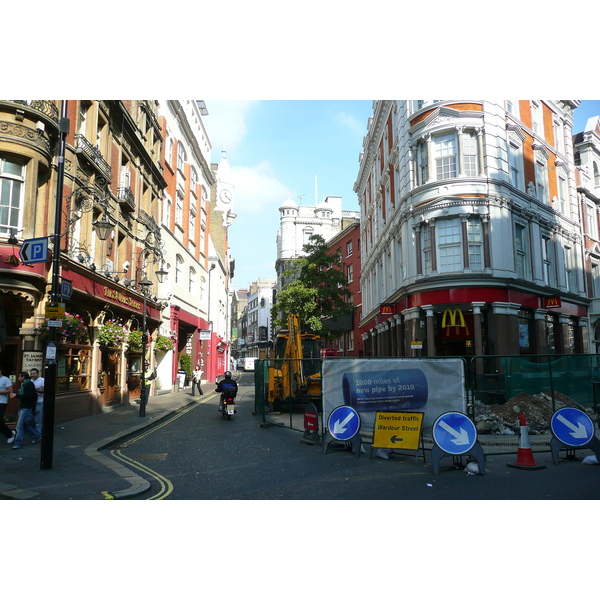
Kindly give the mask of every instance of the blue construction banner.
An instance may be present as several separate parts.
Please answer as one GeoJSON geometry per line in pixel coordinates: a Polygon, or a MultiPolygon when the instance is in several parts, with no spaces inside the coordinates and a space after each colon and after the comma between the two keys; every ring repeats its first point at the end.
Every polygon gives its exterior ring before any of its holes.
{"type": "Polygon", "coordinates": [[[430,430],[439,415],[449,411],[466,412],[464,361],[460,359],[413,359],[387,358],[385,359],[339,359],[323,361],[323,403],[324,415],[328,415],[336,407],[342,405],[350,406],[360,413],[363,431],[373,431],[376,413],[383,411],[397,411],[416,410],[424,413],[423,430],[430,430]]]}

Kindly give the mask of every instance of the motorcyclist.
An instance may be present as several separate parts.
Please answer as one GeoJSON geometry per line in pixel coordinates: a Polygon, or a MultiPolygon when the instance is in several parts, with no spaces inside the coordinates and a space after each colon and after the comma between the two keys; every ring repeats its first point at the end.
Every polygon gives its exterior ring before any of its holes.
{"type": "Polygon", "coordinates": [[[233,397],[237,396],[238,386],[236,380],[232,379],[232,375],[230,371],[226,371],[224,374],[224,379],[218,382],[217,386],[215,391],[221,393],[221,398],[219,407],[219,411],[222,411],[224,403],[223,393],[227,389],[233,389],[233,397]]]}

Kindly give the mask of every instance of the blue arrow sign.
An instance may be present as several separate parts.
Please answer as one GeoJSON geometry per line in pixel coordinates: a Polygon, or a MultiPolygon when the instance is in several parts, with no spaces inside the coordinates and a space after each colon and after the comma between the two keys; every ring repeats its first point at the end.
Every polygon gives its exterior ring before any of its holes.
{"type": "Polygon", "coordinates": [[[554,413],[551,419],[551,429],[555,437],[564,444],[570,446],[583,446],[589,443],[594,435],[594,426],[592,421],[586,413],[578,409],[567,407],[560,409],[554,413]]]}
{"type": "Polygon", "coordinates": [[[344,441],[348,440],[355,436],[360,429],[361,421],[358,412],[349,406],[344,405],[336,408],[331,412],[328,421],[328,430],[332,437],[339,440],[344,441]]]}
{"type": "Polygon", "coordinates": [[[448,412],[439,416],[435,422],[432,431],[435,442],[445,453],[459,455],[468,452],[473,446],[477,440],[477,433],[476,428],[472,421],[463,413],[455,412],[448,412]]]}
{"type": "Polygon", "coordinates": [[[48,240],[47,236],[42,238],[36,238],[24,240],[19,252],[20,259],[23,264],[30,264],[48,261],[48,240]]]}

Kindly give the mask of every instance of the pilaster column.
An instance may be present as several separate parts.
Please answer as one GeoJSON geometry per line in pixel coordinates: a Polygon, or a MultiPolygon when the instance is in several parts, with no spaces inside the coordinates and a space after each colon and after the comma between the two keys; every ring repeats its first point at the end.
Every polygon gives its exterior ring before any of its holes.
{"type": "Polygon", "coordinates": [[[427,349],[426,356],[436,356],[435,337],[435,330],[433,305],[423,305],[421,308],[426,311],[426,337],[427,349]]]}

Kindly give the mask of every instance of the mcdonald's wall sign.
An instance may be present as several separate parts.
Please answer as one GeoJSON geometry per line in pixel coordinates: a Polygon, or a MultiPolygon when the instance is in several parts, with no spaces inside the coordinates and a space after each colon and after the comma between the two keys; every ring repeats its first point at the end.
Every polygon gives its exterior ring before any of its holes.
{"type": "Polygon", "coordinates": [[[384,304],[380,305],[380,315],[391,316],[393,316],[394,312],[395,306],[394,304],[384,304]]]}
{"type": "Polygon", "coordinates": [[[469,337],[473,327],[473,315],[468,315],[465,317],[460,309],[446,309],[443,314],[442,319],[442,336],[445,338],[462,338],[469,337]]]}
{"type": "Polygon", "coordinates": [[[544,299],[545,308],[549,309],[554,308],[560,308],[561,306],[561,298],[559,297],[548,297],[544,299]]]}

